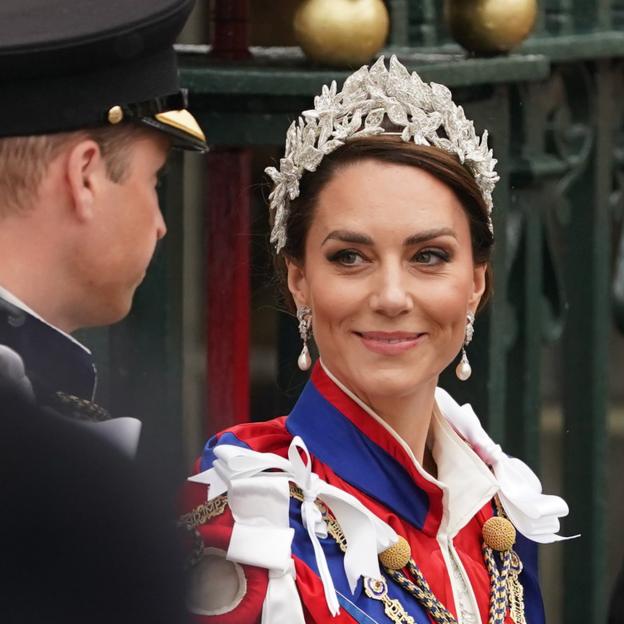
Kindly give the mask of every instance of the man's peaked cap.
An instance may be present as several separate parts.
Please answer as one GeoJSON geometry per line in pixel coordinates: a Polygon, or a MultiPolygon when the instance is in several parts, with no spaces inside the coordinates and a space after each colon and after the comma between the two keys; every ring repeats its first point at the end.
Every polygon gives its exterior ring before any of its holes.
{"type": "Polygon", "coordinates": [[[130,121],[138,122],[170,134],[176,146],[194,149],[205,149],[205,139],[196,121],[186,110],[186,94],[180,90],[176,59],[173,44],[190,13],[195,0],[1,0],[0,5],[0,137],[46,134],[110,125],[130,121]]]}

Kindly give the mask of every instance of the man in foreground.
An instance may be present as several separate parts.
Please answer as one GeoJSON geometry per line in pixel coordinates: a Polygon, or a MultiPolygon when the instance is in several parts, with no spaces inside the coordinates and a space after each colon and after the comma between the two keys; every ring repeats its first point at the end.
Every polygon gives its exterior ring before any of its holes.
{"type": "Polygon", "coordinates": [[[19,361],[12,360],[8,350],[0,346],[0,367],[14,383],[0,383],[0,498],[2,505],[0,525],[0,620],[5,624],[180,624],[186,621],[184,603],[184,575],[170,511],[153,481],[146,478],[135,462],[89,430],[66,418],[51,414],[30,401],[19,361]]]}
{"type": "Polygon", "coordinates": [[[90,352],[69,335],[77,329],[111,324],[123,318],[130,309],[134,292],[142,280],[157,243],[165,234],[166,227],[159,209],[156,185],[170,147],[205,150],[205,136],[186,107],[186,97],[179,87],[175,53],[172,45],[192,8],[193,0],[151,0],[147,2],[102,2],[98,0],[64,0],[51,7],[49,0],[6,0],[0,5],[0,273],[0,343],[15,351],[22,358],[38,404],[81,420],[107,420],[108,414],[93,402],[97,377],[90,352]]]}

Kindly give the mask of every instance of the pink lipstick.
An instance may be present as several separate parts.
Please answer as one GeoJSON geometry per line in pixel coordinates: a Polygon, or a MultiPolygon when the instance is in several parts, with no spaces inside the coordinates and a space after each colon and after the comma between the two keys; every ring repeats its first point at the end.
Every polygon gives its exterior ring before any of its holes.
{"type": "Polygon", "coordinates": [[[398,355],[415,347],[420,344],[426,335],[425,333],[407,332],[386,332],[373,331],[369,332],[355,332],[366,348],[373,352],[384,355],[398,355]]]}

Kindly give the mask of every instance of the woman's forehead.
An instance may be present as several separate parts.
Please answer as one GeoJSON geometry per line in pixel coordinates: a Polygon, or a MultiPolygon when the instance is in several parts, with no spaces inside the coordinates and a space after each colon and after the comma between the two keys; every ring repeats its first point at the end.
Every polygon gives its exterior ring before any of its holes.
{"type": "Polygon", "coordinates": [[[321,191],[311,226],[318,230],[369,228],[399,230],[413,230],[437,228],[458,228],[463,223],[468,228],[467,218],[461,205],[452,189],[432,175],[417,167],[371,161],[365,161],[351,164],[339,170],[321,191]]]}

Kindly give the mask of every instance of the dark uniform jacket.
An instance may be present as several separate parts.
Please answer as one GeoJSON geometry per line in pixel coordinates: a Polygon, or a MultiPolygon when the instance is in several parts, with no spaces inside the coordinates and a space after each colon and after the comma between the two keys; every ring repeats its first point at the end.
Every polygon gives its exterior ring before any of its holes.
{"type": "Polygon", "coordinates": [[[0,344],[14,351],[21,359],[38,405],[55,411],[61,414],[82,420],[103,420],[106,416],[104,410],[99,409],[92,403],[95,391],[97,376],[93,359],[89,351],[70,337],[0,296],[0,344]]]}

